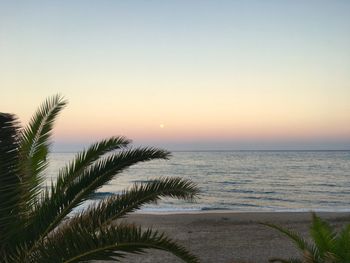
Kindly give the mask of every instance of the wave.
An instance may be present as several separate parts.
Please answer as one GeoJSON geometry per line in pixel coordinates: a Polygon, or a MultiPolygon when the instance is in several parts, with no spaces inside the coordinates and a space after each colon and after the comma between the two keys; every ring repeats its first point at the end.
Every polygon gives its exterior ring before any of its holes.
{"type": "Polygon", "coordinates": [[[97,192],[93,194],[92,193],[91,199],[95,199],[93,200],[99,199],[103,199],[110,196],[114,195],[117,193],[109,192],[97,192]]]}

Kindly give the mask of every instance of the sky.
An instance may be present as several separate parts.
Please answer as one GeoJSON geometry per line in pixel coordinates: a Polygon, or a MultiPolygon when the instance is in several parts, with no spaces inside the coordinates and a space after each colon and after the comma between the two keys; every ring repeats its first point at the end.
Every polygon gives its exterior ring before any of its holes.
{"type": "Polygon", "coordinates": [[[23,123],[27,123],[30,117],[45,98],[60,93],[70,102],[55,124],[54,147],[56,151],[74,150],[82,146],[113,135],[124,135],[132,139],[136,145],[152,145],[174,150],[313,149],[350,149],[350,1],[291,1],[284,0],[198,1],[194,0],[174,1],[67,1],[8,1],[0,0],[0,111],[15,113],[23,123]]]}

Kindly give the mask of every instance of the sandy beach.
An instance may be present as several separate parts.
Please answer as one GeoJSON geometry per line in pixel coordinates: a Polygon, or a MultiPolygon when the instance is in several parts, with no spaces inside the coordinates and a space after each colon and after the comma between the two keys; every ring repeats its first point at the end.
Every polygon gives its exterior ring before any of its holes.
{"type": "MultiPolygon", "coordinates": [[[[308,236],[308,229],[311,219],[311,214],[304,212],[239,213],[233,212],[229,213],[225,212],[210,212],[212,213],[178,214],[134,214],[129,217],[129,221],[166,232],[171,237],[189,249],[200,258],[203,263],[263,262],[267,262],[270,257],[286,257],[298,255],[294,245],[287,238],[276,231],[265,226],[259,224],[259,222],[269,222],[282,225],[293,229],[301,233],[306,237],[308,236]]],[[[145,255],[128,256],[123,262],[165,262],[169,263],[182,262],[170,254],[151,250],[145,255]]],[[[345,224],[350,222],[350,213],[318,213],[318,215],[327,220],[336,228],[340,228],[345,224]]]]}

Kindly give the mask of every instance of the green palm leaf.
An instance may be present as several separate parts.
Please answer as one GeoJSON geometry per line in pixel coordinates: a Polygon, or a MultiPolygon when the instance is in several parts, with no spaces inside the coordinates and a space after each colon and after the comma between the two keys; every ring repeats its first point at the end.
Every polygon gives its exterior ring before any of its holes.
{"type": "Polygon", "coordinates": [[[193,182],[188,180],[176,177],[174,178],[169,177],[167,178],[159,178],[146,183],[136,184],[129,190],[117,195],[114,195],[102,201],[96,206],[91,206],[88,210],[84,211],[78,216],[72,219],[72,223],[79,223],[84,222],[86,226],[94,230],[97,226],[110,224],[114,220],[118,219],[136,210],[141,208],[142,205],[158,201],[162,197],[170,197],[192,201],[194,197],[198,194],[198,190],[193,182]]]}
{"type": "Polygon", "coordinates": [[[261,224],[272,228],[277,230],[285,235],[290,238],[301,251],[307,250],[310,251],[310,246],[304,238],[303,238],[297,233],[293,231],[282,227],[275,224],[268,223],[264,222],[265,223],[261,223],[261,224]]]}
{"type": "MultiPolygon", "coordinates": [[[[74,160],[60,171],[56,183],[52,185],[51,191],[48,190],[44,191],[41,202],[35,206],[34,211],[31,217],[31,222],[27,228],[28,232],[26,235],[29,239],[34,239],[38,238],[37,234],[44,231],[48,232],[59,224],[61,220],[56,220],[56,224],[52,224],[52,220],[54,220],[74,198],[74,195],[69,196],[61,194],[69,191],[68,187],[73,184],[75,179],[85,172],[87,168],[104,155],[109,152],[126,147],[130,142],[129,140],[123,137],[114,137],[99,142],[92,145],[87,149],[77,154],[74,160]]],[[[67,213],[62,214],[61,218],[71,211],[71,209],[66,212],[67,213]]]]}
{"type": "Polygon", "coordinates": [[[46,100],[41,106],[35,114],[27,127],[23,129],[20,140],[21,165],[22,173],[22,184],[24,188],[22,195],[28,203],[27,206],[30,207],[36,202],[36,198],[40,190],[40,184],[42,183],[44,175],[42,173],[48,164],[47,159],[47,155],[49,151],[51,133],[55,119],[59,113],[66,105],[66,101],[61,96],[57,95],[46,100]]]}
{"type": "Polygon", "coordinates": [[[35,262],[62,262],[66,263],[71,262],[79,262],[91,260],[110,260],[117,261],[117,259],[125,257],[127,253],[145,253],[145,249],[155,249],[167,251],[187,262],[199,262],[197,258],[191,254],[183,247],[178,245],[164,234],[150,229],[142,231],[141,228],[134,225],[121,224],[98,229],[98,231],[94,232],[87,231],[84,224],[72,227],[68,223],[67,228],[69,231],[60,232],[59,230],[51,237],[47,239],[45,243],[38,249],[35,255],[35,262]]]}
{"type": "Polygon", "coordinates": [[[316,246],[319,253],[319,257],[324,260],[326,257],[330,257],[332,252],[334,251],[335,245],[335,241],[336,233],[333,232],[329,224],[326,222],[322,220],[314,213],[312,213],[312,224],[310,230],[310,234],[314,241],[316,246]]]}
{"type": "MultiPolygon", "coordinates": [[[[299,262],[312,263],[341,263],[350,262],[350,225],[348,224],[338,235],[327,222],[323,220],[314,213],[312,213],[312,224],[310,228],[310,235],[315,244],[310,245],[302,238],[298,234],[294,232],[273,224],[265,223],[263,224],[278,230],[292,239],[299,249],[303,259],[299,262]]],[[[291,262],[290,260],[276,259],[271,259],[270,262],[291,262]]]]}
{"type": "Polygon", "coordinates": [[[350,262],[350,224],[349,224],[342,230],[336,240],[334,250],[335,255],[339,256],[338,257],[338,262],[350,262]]]}
{"type": "Polygon", "coordinates": [[[58,205],[58,211],[49,210],[46,214],[50,212],[59,212],[52,221],[44,233],[45,235],[50,231],[56,227],[59,222],[73,210],[77,206],[90,197],[92,193],[108,182],[117,174],[134,164],[155,159],[165,159],[169,157],[169,152],[152,148],[137,148],[139,149],[126,150],[106,157],[89,166],[88,169],[72,180],[63,195],[57,188],[53,187],[52,192],[51,200],[58,205]]]}
{"type": "Polygon", "coordinates": [[[159,179],[143,184],[136,184],[129,190],[108,199],[80,214],[73,214],[71,219],[65,220],[74,208],[86,200],[98,189],[118,174],[134,164],[155,159],[168,159],[170,152],[154,148],[123,149],[131,142],[123,137],[113,137],[94,144],[86,150],[78,154],[72,162],[59,171],[57,179],[50,187],[42,191],[42,184],[45,169],[48,164],[47,159],[53,122],[66,103],[59,95],[47,100],[39,109],[26,128],[20,131],[13,115],[0,114],[0,254],[1,262],[78,262],[93,259],[108,259],[124,257],[126,253],[141,253],[150,248],[168,251],[188,262],[198,262],[196,257],[164,235],[152,230],[141,231],[141,228],[128,225],[112,225],[111,221],[117,219],[149,202],[154,202],[163,196],[191,200],[198,194],[198,189],[191,181],[178,178],[169,178],[159,179]]]}
{"type": "Polygon", "coordinates": [[[72,162],[64,168],[60,170],[57,180],[56,187],[62,191],[66,190],[69,185],[71,181],[78,177],[87,167],[100,158],[105,154],[115,150],[121,149],[126,147],[131,141],[123,137],[111,137],[111,138],[98,142],[90,146],[88,149],[77,154],[73,162],[72,162]]]}
{"type": "Polygon", "coordinates": [[[17,120],[13,115],[0,113],[0,250],[4,249],[5,244],[9,242],[8,238],[10,237],[13,230],[20,226],[18,219],[20,216],[20,194],[19,162],[18,139],[19,129],[17,120]]]}
{"type": "MultiPolygon", "coordinates": [[[[312,263],[317,262],[316,260],[319,256],[317,248],[314,246],[309,244],[301,235],[296,232],[283,227],[279,226],[275,224],[267,223],[260,223],[262,224],[277,230],[283,234],[290,238],[300,251],[304,259],[304,261],[302,262],[308,263],[312,263]]],[[[286,262],[292,262],[299,259],[293,258],[289,259],[281,259],[277,258],[279,259],[271,259],[275,261],[272,262],[283,262],[282,260],[286,262]]]]}

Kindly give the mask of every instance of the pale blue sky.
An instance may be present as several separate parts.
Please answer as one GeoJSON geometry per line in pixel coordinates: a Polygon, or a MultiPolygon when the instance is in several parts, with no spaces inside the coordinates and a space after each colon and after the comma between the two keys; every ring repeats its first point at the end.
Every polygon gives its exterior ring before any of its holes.
{"type": "Polygon", "coordinates": [[[25,122],[45,97],[60,92],[71,102],[58,122],[55,137],[60,145],[83,144],[100,138],[117,134],[123,134],[134,139],[136,143],[153,143],[176,149],[281,148],[350,148],[350,5],[350,1],[241,1],[0,1],[0,65],[1,111],[14,112],[25,122]]]}

